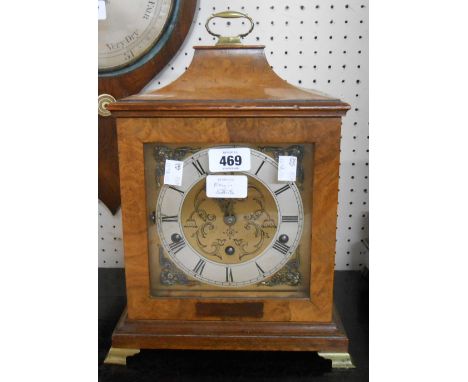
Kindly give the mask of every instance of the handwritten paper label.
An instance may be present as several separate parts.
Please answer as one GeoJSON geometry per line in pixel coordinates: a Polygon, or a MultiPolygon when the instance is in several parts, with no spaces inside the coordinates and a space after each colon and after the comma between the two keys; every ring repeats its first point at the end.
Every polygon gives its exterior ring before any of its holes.
{"type": "Polygon", "coordinates": [[[166,160],[165,165],[164,184],[178,186],[182,186],[183,166],[183,162],[181,161],[170,160],[166,160]]]}
{"type": "Polygon", "coordinates": [[[278,165],[278,181],[296,181],[297,165],[297,157],[293,156],[279,156],[278,165]]]}
{"type": "Polygon", "coordinates": [[[208,175],[206,179],[206,193],[208,197],[213,198],[246,198],[248,185],[247,176],[243,175],[208,175]]]}

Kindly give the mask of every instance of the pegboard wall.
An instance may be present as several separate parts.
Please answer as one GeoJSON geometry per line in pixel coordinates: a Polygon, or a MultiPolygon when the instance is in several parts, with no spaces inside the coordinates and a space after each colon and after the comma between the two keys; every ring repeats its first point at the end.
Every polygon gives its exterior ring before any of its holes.
{"type": "MultiPolygon", "coordinates": [[[[213,45],[216,41],[205,29],[205,22],[211,14],[229,9],[247,13],[256,23],[252,33],[243,39],[243,44],[264,44],[267,58],[274,71],[281,77],[293,85],[321,91],[343,100],[352,106],[343,121],[342,130],[338,215],[335,269],[340,270],[357,270],[368,264],[368,252],[362,241],[368,238],[368,56],[368,0],[289,0],[244,1],[240,0],[199,0],[192,28],[183,46],[171,62],[142,92],[149,91],[165,86],[179,77],[190,64],[193,56],[193,45],[213,45]]],[[[121,218],[120,210],[114,217],[100,201],[99,204],[99,267],[123,267],[123,256],[121,218]]],[[[241,20],[230,20],[214,19],[213,30],[228,35],[236,33],[238,28],[243,28],[241,20]]]]}

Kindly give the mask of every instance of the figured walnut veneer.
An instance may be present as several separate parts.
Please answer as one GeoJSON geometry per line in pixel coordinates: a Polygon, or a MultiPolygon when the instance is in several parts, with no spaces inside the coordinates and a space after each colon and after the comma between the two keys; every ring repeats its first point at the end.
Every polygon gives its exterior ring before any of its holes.
{"type": "Polygon", "coordinates": [[[347,104],[319,93],[296,88],[279,78],[271,69],[263,53],[263,47],[256,46],[218,47],[197,47],[191,66],[179,79],[170,85],[150,93],[131,96],[108,106],[117,120],[128,311],[124,315],[113,336],[114,347],[205,349],[295,350],[347,351],[348,341],[333,316],[333,287],[341,118],[349,108],[347,104]],[[143,147],[144,143],[176,144],[223,145],[235,143],[263,144],[313,144],[313,174],[311,178],[311,232],[305,233],[311,235],[309,298],[261,298],[253,292],[243,298],[210,298],[200,293],[200,297],[151,297],[148,258],[148,218],[147,214],[143,147]],[[245,304],[235,317],[227,304],[245,304]]]}

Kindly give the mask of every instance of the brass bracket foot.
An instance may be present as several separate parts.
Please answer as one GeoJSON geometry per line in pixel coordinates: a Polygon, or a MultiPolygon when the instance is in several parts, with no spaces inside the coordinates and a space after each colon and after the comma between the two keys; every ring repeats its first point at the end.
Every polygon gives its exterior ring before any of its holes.
{"type": "Polygon", "coordinates": [[[117,348],[115,348],[111,347],[104,361],[105,364],[109,364],[122,365],[126,366],[126,361],[127,357],[132,356],[139,353],[140,349],[117,348]]]}
{"type": "Polygon", "coordinates": [[[350,355],[349,353],[334,353],[322,352],[318,352],[318,355],[326,359],[328,359],[332,361],[332,368],[337,369],[346,369],[355,368],[350,355]]]}

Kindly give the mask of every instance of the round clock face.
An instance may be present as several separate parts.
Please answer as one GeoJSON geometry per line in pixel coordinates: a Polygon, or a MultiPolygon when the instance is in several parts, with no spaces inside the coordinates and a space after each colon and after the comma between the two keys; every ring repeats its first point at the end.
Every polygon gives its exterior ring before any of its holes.
{"type": "Polygon", "coordinates": [[[153,47],[161,35],[170,16],[174,0],[160,0],[156,1],[144,0],[106,0],[106,18],[103,20],[99,20],[99,32],[98,43],[99,57],[98,66],[100,71],[110,71],[130,65],[139,59],[153,47]]]}
{"type": "Polygon", "coordinates": [[[158,197],[156,211],[156,220],[161,243],[176,266],[186,274],[206,283],[219,286],[238,287],[257,283],[271,276],[283,267],[293,254],[301,239],[304,217],[300,192],[294,183],[277,182],[278,165],[272,158],[254,149],[250,149],[251,171],[238,173],[248,176],[248,189],[247,198],[241,199],[207,198],[206,193],[206,178],[209,166],[208,157],[208,149],[197,152],[184,160],[183,178],[182,187],[163,186],[158,197]]]}

